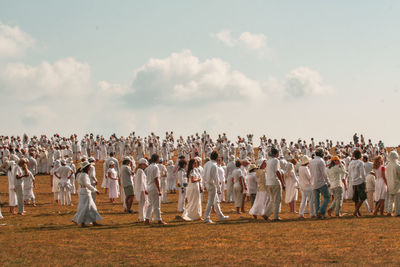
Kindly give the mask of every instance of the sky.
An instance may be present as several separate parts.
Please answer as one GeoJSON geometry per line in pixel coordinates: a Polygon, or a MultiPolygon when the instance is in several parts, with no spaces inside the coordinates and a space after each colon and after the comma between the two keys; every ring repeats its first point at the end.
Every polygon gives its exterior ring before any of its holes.
{"type": "Polygon", "coordinates": [[[126,136],[133,131],[142,136],[154,132],[163,136],[165,131],[174,131],[176,136],[185,136],[206,130],[214,136],[224,132],[231,138],[252,132],[256,137],[264,135],[271,138],[331,140],[350,141],[354,133],[362,134],[374,142],[382,140],[389,146],[400,145],[399,101],[400,96],[400,2],[395,0],[311,1],[241,1],[237,0],[201,1],[14,1],[0,0],[0,111],[1,135],[83,134],[92,132],[96,134],[126,136]]]}

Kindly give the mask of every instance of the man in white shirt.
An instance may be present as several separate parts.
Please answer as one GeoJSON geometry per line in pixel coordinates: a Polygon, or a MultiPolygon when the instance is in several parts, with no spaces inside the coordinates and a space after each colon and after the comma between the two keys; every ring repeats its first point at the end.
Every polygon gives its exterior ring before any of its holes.
{"type": "Polygon", "coordinates": [[[367,199],[366,188],[366,182],[365,184],[366,177],[364,163],[360,160],[362,156],[360,149],[356,149],[353,153],[354,160],[351,161],[348,168],[349,174],[349,180],[353,187],[353,200],[355,203],[355,210],[353,214],[356,218],[357,217],[361,216],[360,209],[363,202],[367,199]]]}
{"type": "Polygon", "coordinates": [[[68,166],[67,167],[66,162],[63,158],[61,161],[61,166],[56,170],[54,174],[59,179],[59,185],[61,201],[61,205],[65,205],[65,196],[67,200],[67,205],[73,206],[71,202],[71,191],[72,187],[71,178],[74,174],[73,170],[68,166]]]}
{"type": "Polygon", "coordinates": [[[211,160],[207,162],[204,166],[204,177],[205,183],[208,193],[208,200],[205,212],[204,223],[214,223],[210,218],[210,214],[213,205],[220,220],[225,220],[229,217],[224,215],[221,210],[219,202],[218,194],[220,193],[221,189],[219,185],[219,181],[217,161],[219,156],[217,151],[213,151],[210,156],[211,160]]]}
{"type": "Polygon", "coordinates": [[[153,214],[153,220],[158,222],[160,224],[165,225],[166,223],[162,221],[160,208],[161,204],[161,196],[162,194],[160,186],[160,171],[158,167],[159,157],[156,153],[151,156],[150,162],[151,164],[147,167],[146,172],[147,178],[146,176],[146,181],[148,196],[149,204],[146,210],[145,224],[150,225],[150,220],[153,214]]]}
{"type": "Polygon", "coordinates": [[[226,177],[227,197],[226,199],[228,203],[231,203],[233,199],[233,180],[232,173],[235,168],[235,156],[233,155],[232,154],[229,158],[229,162],[227,165],[226,177]]]}
{"type": "Polygon", "coordinates": [[[325,161],[323,160],[324,152],[322,148],[318,148],[315,153],[315,157],[310,163],[310,169],[312,184],[313,191],[315,199],[315,209],[318,218],[325,218],[325,214],[330,200],[330,191],[329,193],[330,182],[327,173],[325,161]],[[320,206],[321,194],[324,199],[320,206]]]}
{"type": "Polygon", "coordinates": [[[267,193],[270,199],[267,204],[263,218],[268,221],[271,214],[274,213],[274,221],[278,221],[282,219],[279,218],[279,213],[281,206],[282,192],[282,188],[285,188],[283,177],[281,173],[280,164],[278,157],[279,157],[279,152],[276,148],[272,148],[270,152],[270,158],[267,163],[267,168],[266,189],[267,193]]]}

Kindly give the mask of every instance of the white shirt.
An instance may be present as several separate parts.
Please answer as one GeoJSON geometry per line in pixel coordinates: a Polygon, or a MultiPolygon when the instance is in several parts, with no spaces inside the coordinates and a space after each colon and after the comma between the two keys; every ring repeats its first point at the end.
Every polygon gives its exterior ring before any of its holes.
{"type": "Polygon", "coordinates": [[[280,163],[278,159],[276,158],[270,158],[267,163],[267,173],[266,184],[267,186],[272,185],[280,185],[281,183],[276,173],[278,171],[280,171],[280,163]]]}
{"type": "Polygon", "coordinates": [[[312,190],[311,175],[310,171],[308,167],[309,166],[300,166],[299,171],[299,181],[300,189],[303,190],[312,190]]]}
{"type": "Polygon", "coordinates": [[[348,168],[349,168],[349,180],[352,181],[351,185],[359,185],[365,182],[365,176],[366,178],[365,172],[364,165],[362,161],[360,160],[354,160],[352,161],[351,161],[348,168]]]}
{"type": "Polygon", "coordinates": [[[159,183],[160,173],[158,166],[154,163],[153,163],[149,165],[146,170],[147,177],[146,178],[146,183],[148,191],[158,190],[155,184],[155,182],[157,179],[159,183]]]}
{"type": "Polygon", "coordinates": [[[324,160],[320,157],[316,156],[310,163],[310,170],[312,181],[312,185],[313,189],[318,189],[326,185],[330,184],[330,182],[327,175],[327,172],[324,160]]]}

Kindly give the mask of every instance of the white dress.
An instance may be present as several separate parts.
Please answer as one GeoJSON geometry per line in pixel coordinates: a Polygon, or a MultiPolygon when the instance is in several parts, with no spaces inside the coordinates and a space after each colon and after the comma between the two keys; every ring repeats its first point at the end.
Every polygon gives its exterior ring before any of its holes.
{"type": "Polygon", "coordinates": [[[9,206],[12,207],[17,206],[17,196],[15,191],[14,182],[14,173],[13,175],[14,167],[15,165],[11,167],[11,168],[8,172],[9,190],[9,206]]]}
{"type": "Polygon", "coordinates": [[[265,183],[266,175],[265,171],[261,170],[257,170],[256,174],[257,176],[257,184],[258,190],[256,196],[256,198],[252,207],[249,212],[250,215],[261,216],[265,214],[265,209],[269,200],[269,197],[265,189],[265,183]]]}
{"type": "Polygon", "coordinates": [[[100,221],[103,219],[98,212],[95,202],[93,200],[91,193],[97,191],[90,183],[89,177],[87,173],[80,173],[77,175],[77,179],[79,186],[79,199],[78,208],[76,213],[72,221],[79,224],[80,223],[88,224],[89,223],[100,221]]]}
{"type": "MultiPolygon", "coordinates": [[[[200,181],[193,183],[192,184],[191,178],[188,180],[189,184],[187,188],[186,196],[187,200],[187,204],[185,208],[183,213],[182,218],[187,221],[199,220],[201,218],[202,214],[201,198],[200,191],[200,181]]],[[[191,172],[190,176],[191,177],[200,178],[200,173],[199,169],[195,168],[191,172]]]]}
{"type": "Polygon", "coordinates": [[[109,198],[115,199],[119,197],[119,187],[118,180],[113,180],[117,178],[117,173],[115,169],[111,168],[109,168],[107,172],[108,176],[109,174],[113,179],[108,178],[109,182],[109,198]]]}
{"type": "Polygon", "coordinates": [[[385,183],[384,184],[383,175],[384,167],[380,167],[377,171],[376,169],[372,170],[376,173],[376,179],[375,188],[374,199],[376,202],[380,200],[384,200],[386,198],[387,192],[387,187],[385,183]]]}
{"type": "Polygon", "coordinates": [[[294,171],[295,170],[293,170],[288,173],[285,174],[286,191],[285,192],[285,203],[289,203],[293,201],[296,201],[298,197],[298,188],[299,184],[298,179],[294,171]]]}

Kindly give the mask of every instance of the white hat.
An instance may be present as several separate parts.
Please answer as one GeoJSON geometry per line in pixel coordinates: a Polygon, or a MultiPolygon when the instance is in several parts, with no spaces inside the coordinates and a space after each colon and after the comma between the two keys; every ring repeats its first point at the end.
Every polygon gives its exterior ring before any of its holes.
{"type": "Polygon", "coordinates": [[[95,158],[93,157],[89,157],[88,161],[90,162],[94,162],[95,160],[95,158]]]}
{"type": "Polygon", "coordinates": [[[81,169],[83,169],[89,165],[90,165],[92,164],[87,161],[85,161],[81,163],[81,169]]]}
{"type": "Polygon", "coordinates": [[[395,161],[399,159],[399,156],[397,152],[393,150],[393,151],[390,152],[389,157],[390,160],[395,162],[395,161]]]}
{"type": "Polygon", "coordinates": [[[141,165],[139,164],[144,164],[148,165],[148,161],[144,158],[140,158],[142,159],[139,159],[138,164],[141,165]]]}
{"type": "Polygon", "coordinates": [[[199,157],[195,157],[195,159],[201,163],[202,161],[203,160],[199,157]]]}
{"type": "Polygon", "coordinates": [[[173,165],[174,164],[173,160],[170,160],[166,163],[169,165],[173,165]]]}
{"type": "Polygon", "coordinates": [[[304,155],[301,159],[300,163],[302,164],[300,165],[304,165],[309,163],[310,162],[310,158],[306,155],[304,155]]]}

